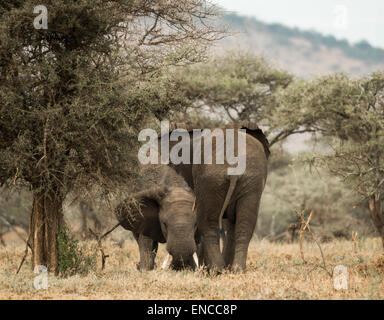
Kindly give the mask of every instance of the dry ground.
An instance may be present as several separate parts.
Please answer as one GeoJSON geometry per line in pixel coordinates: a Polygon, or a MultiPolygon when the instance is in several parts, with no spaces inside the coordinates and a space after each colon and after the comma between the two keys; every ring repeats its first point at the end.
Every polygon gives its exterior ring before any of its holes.
{"type": "MultiPolygon", "coordinates": [[[[225,273],[214,277],[208,276],[201,271],[190,271],[176,272],[169,270],[158,270],[147,272],[140,272],[135,269],[138,258],[138,252],[135,241],[127,241],[122,249],[107,241],[104,244],[106,253],[110,255],[104,271],[100,271],[100,259],[98,255],[98,269],[87,276],[75,276],[64,279],[49,275],[49,286],[47,290],[36,290],[33,285],[35,275],[32,271],[28,258],[18,276],[14,274],[23,255],[23,248],[0,247],[0,299],[7,299],[384,299],[384,260],[380,239],[360,239],[355,250],[351,241],[336,241],[322,245],[328,270],[332,271],[337,264],[347,266],[349,275],[347,290],[338,291],[334,289],[333,280],[326,271],[316,265],[322,265],[321,255],[316,245],[312,243],[304,243],[304,256],[308,263],[304,264],[300,254],[299,244],[275,244],[264,241],[251,241],[246,274],[225,273]]],[[[161,244],[156,264],[160,265],[165,255],[165,247],[161,244]]]]}

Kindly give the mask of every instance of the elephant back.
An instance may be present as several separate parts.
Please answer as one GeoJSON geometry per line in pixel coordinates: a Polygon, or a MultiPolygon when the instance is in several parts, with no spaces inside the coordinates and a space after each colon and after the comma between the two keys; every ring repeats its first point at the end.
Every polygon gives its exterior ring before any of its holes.
{"type": "Polygon", "coordinates": [[[164,166],[162,169],[161,173],[161,177],[158,184],[166,186],[168,189],[173,188],[183,188],[188,190],[189,188],[187,183],[182,176],[177,173],[174,169],[168,166],[164,166]]]}
{"type": "Polygon", "coordinates": [[[268,159],[270,155],[269,142],[262,130],[259,128],[257,124],[251,121],[239,121],[241,122],[237,122],[229,124],[224,128],[229,129],[241,129],[246,130],[246,133],[254,138],[260,142],[263,146],[265,154],[267,158],[268,159]]]}
{"type": "MultiPolygon", "coordinates": [[[[219,128],[224,130],[227,129],[232,129],[236,130],[238,129],[242,129],[246,130],[246,133],[259,141],[263,146],[265,154],[268,160],[270,153],[270,149],[269,142],[265,135],[258,125],[253,121],[236,121],[219,128]]],[[[170,132],[177,129],[183,129],[187,130],[191,134],[193,130],[198,128],[193,128],[193,126],[182,123],[170,123],[170,132]]],[[[216,128],[210,128],[212,130],[216,128]]],[[[202,129],[206,129],[204,128],[199,128],[202,129]]]]}

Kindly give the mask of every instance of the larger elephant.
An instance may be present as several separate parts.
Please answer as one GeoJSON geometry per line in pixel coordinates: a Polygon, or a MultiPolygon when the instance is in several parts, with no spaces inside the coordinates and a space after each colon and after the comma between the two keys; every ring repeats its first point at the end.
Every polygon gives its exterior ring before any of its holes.
{"type": "Polygon", "coordinates": [[[131,198],[127,199],[118,205],[115,210],[115,215],[123,227],[128,230],[132,231],[135,238],[138,244],[140,253],[140,261],[138,265],[138,269],[143,270],[150,270],[154,269],[158,243],[166,243],[166,249],[172,257],[171,267],[176,270],[185,267],[195,268],[196,265],[192,255],[196,252],[195,234],[196,230],[196,216],[193,211],[194,201],[194,196],[188,186],[183,186],[172,181],[162,179],[164,184],[157,187],[136,193],[131,198]]]}
{"type": "MultiPolygon", "coordinates": [[[[256,225],[261,196],[267,179],[267,161],[270,153],[268,142],[262,131],[255,125],[247,123],[242,123],[219,128],[223,130],[225,143],[228,139],[226,129],[232,129],[239,135],[245,135],[245,142],[246,150],[240,150],[235,142],[234,148],[235,154],[240,155],[241,151],[246,161],[246,169],[241,175],[229,175],[227,170],[230,166],[226,160],[223,164],[216,164],[214,152],[212,164],[193,164],[193,147],[194,143],[190,143],[189,163],[174,164],[170,161],[169,166],[182,176],[195,193],[197,221],[198,230],[203,240],[203,249],[204,261],[209,269],[219,271],[226,267],[236,271],[245,271],[248,247],[256,225]],[[219,241],[219,232],[222,227],[222,218],[227,218],[227,238],[223,254],[221,253],[219,241]]],[[[193,129],[172,130],[168,133],[171,137],[169,144],[170,153],[176,144],[181,144],[189,139],[181,139],[174,141],[173,132],[180,136],[187,135],[193,141],[193,129]]],[[[216,150],[216,141],[215,138],[212,142],[212,150],[216,150]]],[[[204,151],[203,144],[201,144],[201,155],[204,160],[204,151]]],[[[161,138],[165,138],[164,134],[161,138]]]]}

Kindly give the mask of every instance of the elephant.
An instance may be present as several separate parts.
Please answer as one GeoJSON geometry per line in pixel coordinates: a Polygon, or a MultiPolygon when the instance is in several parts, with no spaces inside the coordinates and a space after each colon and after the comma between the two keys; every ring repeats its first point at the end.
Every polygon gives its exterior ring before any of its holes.
{"type": "MultiPolygon", "coordinates": [[[[249,244],[256,225],[261,197],[267,178],[267,172],[268,158],[270,154],[268,141],[263,132],[257,125],[249,122],[242,122],[228,125],[217,129],[222,129],[224,136],[224,141],[228,140],[226,129],[233,129],[238,136],[243,135],[245,142],[246,149],[241,151],[235,143],[234,152],[246,159],[246,167],[243,173],[239,175],[228,175],[227,169],[231,167],[227,160],[222,164],[214,162],[215,156],[213,152],[212,164],[198,163],[193,163],[193,146],[200,144],[191,143],[194,139],[194,130],[183,125],[178,125],[167,133],[162,135],[158,141],[161,145],[161,139],[167,138],[169,142],[169,154],[173,147],[188,142],[189,153],[190,161],[175,164],[170,161],[168,165],[183,177],[195,194],[197,223],[199,237],[198,242],[202,242],[202,246],[199,250],[199,260],[203,260],[209,271],[220,272],[225,268],[238,272],[245,272],[249,244]],[[223,253],[220,249],[219,236],[223,219],[227,219],[226,236],[223,253]],[[183,139],[174,139],[174,133],[183,139]],[[187,135],[188,139],[184,139],[187,135]]],[[[212,149],[217,151],[225,147],[215,143],[217,139],[212,139],[212,149]]],[[[204,149],[201,142],[201,157],[204,158],[204,149]]],[[[203,136],[204,145],[207,139],[203,136]]]]}
{"type": "Polygon", "coordinates": [[[138,244],[140,255],[140,261],[137,267],[140,270],[153,270],[155,267],[155,259],[158,247],[158,243],[166,243],[166,249],[172,257],[171,268],[177,270],[187,267],[193,269],[197,266],[193,257],[196,251],[195,233],[197,228],[196,223],[196,216],[193,211],[194,201],[194,196],[189,187],[176,179],[168,173],[167,177],[162,179],[162,184],[156,187],[138,192],[132,195],[132,198],[126,199],[116,207],[114,213],[123,228],[132,232],[138,244]]]}

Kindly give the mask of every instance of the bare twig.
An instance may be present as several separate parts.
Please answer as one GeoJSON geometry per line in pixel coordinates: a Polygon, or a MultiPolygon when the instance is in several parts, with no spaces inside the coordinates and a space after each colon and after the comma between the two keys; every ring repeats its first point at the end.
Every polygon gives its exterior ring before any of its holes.
{"type": "Polygon", "coordinates": [[[19,169],[17,166],[15,175],[13,179],[13,185],[17,184],[16,183],[17,178],[19,173],[19,169]]]}
{"type": "Polygon", "coordinates": [[[45,159],[46,162],[47,156],[47,126],[48,120],[47,118],[44,126],[43,137],[43,147],[44,153],[43,155],[37,163],[36,166],[37,169],[39,166],[41,161],[45,159]]]}
{"type": "Polygon", "coordinates": [[[332,279],[333,277],[333,272],[329,271],[327,267],[324,254],[319,242],[318,241],[315,236],[310,227],[310,222],[314,213],[314,210],[312,210],[306,222],[304,216],[304,211],[302,211],[299,215],[301,220],[300,237],[300,251],[302,259],[304,263],[304,264],[308,264],[304,257],[303,246],[303,235],[307,230],[311,236],[312,240],[315,242],[318,247],[321,254],[322,260],[322,265],[312,263],[310,263],[316,267],[319,267],[325,271],[332,279]]]}
{"type": "Polygon", "coordinates": [[[120,223],[118,223],[111,229],[105,233],[101,236],[100,236],[90,228],[89,229],[90,233],[96,238],[98,245],[98,247],[101,253],[102,263],[102,270],[104,270],[105,266],[106,259],[110,256],[106,254],[105,253],[103,249],[101,241],[104,238],[113,231],[119,226],[120,226],[120,223]]]}
{"type": "Polygon", "coordinates": [[[26,242],[26,246],[23,258],[22,259],[17,270],[16,275],[18,274],[21,269],[22,266],[25,261],[26,258],[28,254],[28,247],[30,247],[32,251],[32,248],[29,243],[30,239],[30,237],[31,233],[29,232],[27,241],[26,242]]]}
{"type": "Polygon", "coordinates": [[[352,235],[351,238],[352,236],[353,245],[354,253],[356,254],[358,253],[357,249],[358,247],[357,242],[358,238],[357,233],[358,232],[352,231],[352,235]]]}
{"type": "Polygon", "coordinates": [[[300,251],[302,259],[304,263],[307,263],[304,257],[303,248],[303,235],[308,227],[312,217],[314,211],[312,210],[306,222],[304,216],[304,212],[303,210],[300,214],[299,212],[299,216],[301,220],[301,225],[299,234],[300,244],[300,251]]]}
{"type": "Polygon", "coordinates": [[[22,259],[17,270],[16,274],[18,274],[28,254],[28,244],[26,244],[26,246],[23,258],[22,259]]]}

